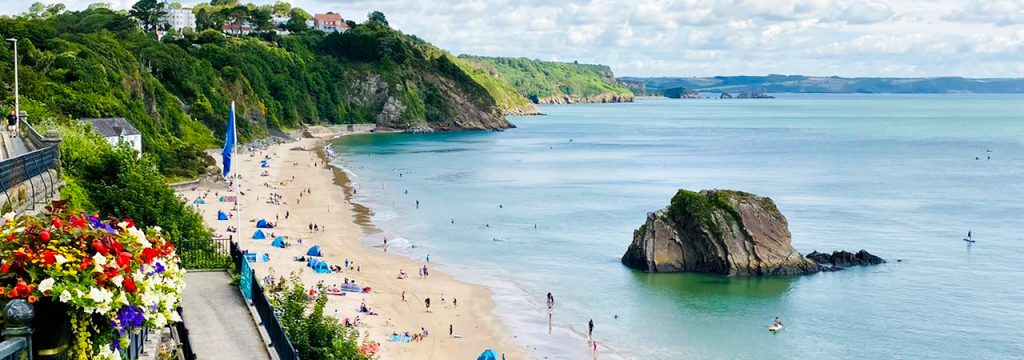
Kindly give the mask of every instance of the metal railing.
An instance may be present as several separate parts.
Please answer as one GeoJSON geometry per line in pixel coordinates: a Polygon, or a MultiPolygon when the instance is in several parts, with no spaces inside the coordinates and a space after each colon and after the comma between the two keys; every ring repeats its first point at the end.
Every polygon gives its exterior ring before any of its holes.
{"type": "Polygon", "coordinates": [[[176,245],[178,254],[181,259],[183,267],[190,270],[203,269],[227,269],[232,266],[232,260],[229,247],[232,242],[226,238],[218,238],[210,240],[180,240],[176,245]]]}
{"type": "MultiPolygon", "coordinates": [[[[196,360],[196,355],[192,349],[192,348],[189,336],[189,331],[184,321],[173,323],[173,329],[175,333],[175,337],[178,341],[180,348],[180,358],[187,360],[196,360]]],[[[182,309],[180,307],[176,310],[183,319],[182,309]]]]}
{"type": "Polygon", "coordinates": [[[9,203],[13,206],[20,201],[27,201],[31,203],[31,208],[35,211],[37,196],[44,192],[46,199],[52,198],[57,192],[57,183],[61,180],[48,171],[56,168],[57,160],[59,153],[59,146],[49,147],[29,152],[16,157],[0,161],[0,188],[9,203]],[[29,180],[46,173],[45,179],[49,184],[41,183],[43,189],[36,189],[36,183],[29,180]],[[16,186],[28,182],[28,190],[24,194],[19,191],[10,191],[16,186]]]}
{"type": "MultiPolygon", "coordinates": [[[[281,360],[288,360],[299,359],[298,351],[294,347],[288,338],[286,330],[281,324],[275,311],[267,298],[262,286],[258,280],[251,283],[252,303],[261,320],[261,326],[263,326],[271,342],[271,346],[281,360]]],[[[234,264],[236,273],[242,270],[242,262],[246,261],[244,255],[236,243],[231,242],[230,247],[230,255],[234,264]]],[[[257,278],[253,270],[250,270],[253,279],[257,278]]]]}

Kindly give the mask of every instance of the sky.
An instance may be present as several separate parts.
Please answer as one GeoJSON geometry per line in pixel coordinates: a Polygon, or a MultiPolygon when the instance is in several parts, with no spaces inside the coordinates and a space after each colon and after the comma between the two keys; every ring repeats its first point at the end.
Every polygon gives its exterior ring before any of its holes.
{"type": "MultiPolygon", "coordinates": [[[[457,54],[525,57],[548,60],[607,64],[619,76],[693,76],[781,74],[906,77],[956,76],[977,77],[1024,77],[1024,0],[628,0],[289,0],[292,4],[313,12],[335,11],[346,19],[362,22],[373,9],[384,12],[392,26],[457,54]]],[[[116,8],[129,8],[134,0],[62,0],[72,10],[84,9],[90,2],[108,2],[116,8]]],[[[26,10],[31,0],[0,1],[0,14],[16,14],[26,10]]],[[[270,0],[253,0],[257,5],[274,2],[270,0]]],[[[199,2],[178,0],[186,5],[199,2]]],[[[41,0],[52,4],[58,0],[41,0]]]]}

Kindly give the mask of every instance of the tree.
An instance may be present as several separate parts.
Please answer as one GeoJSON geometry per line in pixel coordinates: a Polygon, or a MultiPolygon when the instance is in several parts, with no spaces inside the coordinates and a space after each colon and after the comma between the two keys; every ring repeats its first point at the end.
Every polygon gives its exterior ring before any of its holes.
{"type": "Polygon", "coordinates": [[[58,15],[64,11],[67,7],[62,3],[56,3],[46,7],[44,14],[45,17],[48,17],[58,15]]]}
{"type": "Polygon", "coordinates": [[[292,8],[290,12],[290,19],[286,23],[284,27],[288,31],[293,33],[308,30],[307,21],[312,18],[309,13],[300,8],[292,8]]]}
{"type": "Polygon", "coordinates": [[[46,5],[40,2],[36,2],[31,4],[28,10],[24,15],[30,18],[41,18],[46,10],[46,5]]]}
{"type": "Polygon", "coordinates": [[[261,7],[257,7],[259,8],[254,8],[249,11],[249,21],[252,25],[257,31],[268,31],[273,29],[272,15],[269,9],[261,7]]]}
{"type": "Polygon", "coordinates": [[[161,18],[167,14],[166,5],[164,2],[157,0],[140,0],[134,4],[129,12],[132,17],[134,17],[140,21],[146,30],[154,30],[161,20],[161,18]]]}
{"type": "Polygon", "coordinates": [[[272,11],[273,15],[284,17],[289,15],[292,9],[292,6],[289,2],[279,1],[272,5],[272,11]]]}
{"type": "Polygon", "coordinates": [[[173,9],[182,9],[183,7],[183,5],[179,2],[173,2],[169,4],[168,3],[168,8],[173,9]]]}
{"type": "Polygon", "coordinates": [[[104,3],[100,2],[102,3],[93,3],[89,5],[88,4],[87,10],[111,9],[110,8],[110,4],[108,3],[104,3]]]}
{"type": "Polygon", "coordinates": [[[389,26],[388,21],[387,21],[385,16],[382,12],[378,11],[372,11],[368,16],[368,20],[374,22],[378,23],[386,27],[389,26]]]}
{"type": "Polygon", "coordinates": [[[239,4],[238,0],[211,0],[209,5],[216,6],[235,6],[239,5],[239,4]]]}

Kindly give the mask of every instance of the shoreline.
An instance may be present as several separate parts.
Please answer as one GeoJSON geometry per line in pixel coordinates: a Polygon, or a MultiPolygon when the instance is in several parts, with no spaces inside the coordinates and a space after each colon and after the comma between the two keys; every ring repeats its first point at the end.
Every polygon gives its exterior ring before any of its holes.
{"type": "MultiPolygon", "coordinates": [[[[557,359],[573,359],[588,358],[592,356],[587,338],[585,324],[578,327],[560,323],[557,308],[552,332],[545,331],[548,325],[545,316],[545,304],[530,296],[524,285],[515,280],[469,266],[457,264],[439,263],[441,271],[453,275],[456,280],[486,288],[495,304],[492,313],[502,320],[504,328],[515,331],[515,343],[531,352],[534,358],[557,359]]],[[[370,195],[361,194],[355,195],[353,189],[357,187],[352,178],[356,173],[344,166],[343,161],[332,161],[328,163],[334,169],[337,175],[344,178],[344,185],[347,199],[352,205],[366,209],[369,215],[367,237],[380,237],[387,233],[397,239],[402,238],[402,234],[375,223],[372,217],[378,213],[373,208],[386,205],[372,202],[370,195]]],[[[628,353],[599,341],[598,354],[601,359],[628,359],[628,353]]],[[[406,247],[391,253],[405,258],[422,261],[406,247]]],[[[336,137],[325,141],[319,152],[325,157],[327,148],[336,137]]],[[[364,241],[364,246],[377,250],[382,248],[381,244],[374,245],[373,241],[364,241]]],[[[332,160],[344,158],[338,154],[332,160]]],[[[388,209],[383,209],[389,214],[395,211],[388,209]]]]}
{"type": "MultiPolygon", "coordinates": [[[[252,153],[235,154],[237,170],[242,176],[242,225],[236,235],[243,250],[267,253],[270,257],[270,262],[251,264],[260,280],[269,275],[280,278],[301,269],[300,279],[307,288],[320,281],[327,285],[342,284],[344,279],[354,280],[362,286],[373,288],[369,294],[348,293],[344,296],[330,296],[325,314],[338,314],[339,319],[359,317],[362,324],[356,328],[362,339],[381,343],[380,359],[474,358],[487,349],[493,349],[509,359],[535,358],[524,347],[516,343],[503,322],[496,317],[494,295],[488,287],[459,280],[444,271],[438,272],[436,262],[427,263],[394,253],[388,254],[363,242],[365,235],[383,232],[372,224],[373,209],[352,202],[354,193],[348,173],[328,162],[325,147],[336,138],[361,132],[319,134],[265,147],[252,153]],[[349,259],[359,271],[345,269],[342,273],[316,274],[292,257],[303,255],[313,245],[320,245],[328,262],[339,266],[349,259]],[[422,327],[430,333],[422,342],[398,343],[387,341],[392,333],[419,333],[422,327]],[[274,229],[264,229],[268,236],[267,240],[251,240],[251,235],[256,229],[250,220],[261,219],[279,223],[274,229]],[[270,245],[274,236],[286,236],[293,245],[287,248],[275,248],[270,245]],[[428,265],[431,275],[422,280],[413,275],[422,265],[428,265]],[[361,301],[380,315],[376,316],[356,313],[361,301]],[[331,230],[309,231],[306,224],[330,225],[331,230]],[[257,158],[270,155],[270,168],[260,168],[257,158]],[[280,205],[268,204],[271,194],[278,196],[280,205]],[[396,279],[399,269],[410,275],[407,279],[396,279]],[[425,312],[424,301],[431,298],[431,312],[425,312]],[[446,333],[450,324],[456,337],[450,337],[446,333]],[[313,192],[304,196],[298,195],[305,188],[313,192]],[[458,299],[458,306],[453,305],[452,299],[458,299]],[[403,292],[408,301],[402,301],[403,292]]],[[[221,181],[178,192],[187,200],[207,195],[208,202],[197,209],[216,234],[228,237],[224,229],[236,221],[216,221],[217,210],[230,212],[232,203],[216,201],[219,196],[234,193],[221,181]]]]}

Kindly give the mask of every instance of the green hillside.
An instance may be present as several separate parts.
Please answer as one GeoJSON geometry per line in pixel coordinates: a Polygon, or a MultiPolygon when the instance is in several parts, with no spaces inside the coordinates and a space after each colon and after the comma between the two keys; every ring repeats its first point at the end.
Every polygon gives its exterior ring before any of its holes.
{"type": "Polygon", "coordinates": [[[792,75],[769,75],[765,76],[740,76],[692,77],[656,77],[652,78],[632,77],[623,77],[619,80],[629,85],[637,94],[660,95],[667,89],[680,88],[696,91],[717,92],[732,92],[807,93],[1024,93],[1024,79],[974,79],[958,77],[918,78],[853,78],[792,75]]]}
{"type": "MultiPolygon", "coordinates": [[[[34,123],[66,124],[84,117],[127,117],[143,134],[144,152],[153,155],[163,174],[170,177],[195,177],[210,164],[200,150],[218,146],[223,135],[230,101],[236,101],[240,136],[245,140],[266,135],[271,129],[292,129],[307,124],[377,123],[378,127],[405,130],[499,129],[511,126],[503,117],[503,111],[527,102],[498,80],[422,40],[389,28],[382,13],[340,35],[308,30],[282,36],[269,32],[230,38],[213,29],[157,40],[154,34],[143,32],[133,17],[96,6],[88,10],[39,16],[0,18],[0,34],[19,38],[21,103],[34,123]]],[[[0,78],[5,88],[13,87],[12,48],[0,46],[0,78]]],[[[9,91],[0,100],[6,105],[14,102],[9,91]]]]}
{"type": "Polygon", "coordinates": [[[473,63],[495,77],[504,81],[524,96],[536,103],[612,102],[633,101],[633,96],[629,89],[616,81],[614,75],[608,66],[544,61],[522,58],[484,57],[461,55],[460,59],[473,63]]]}

